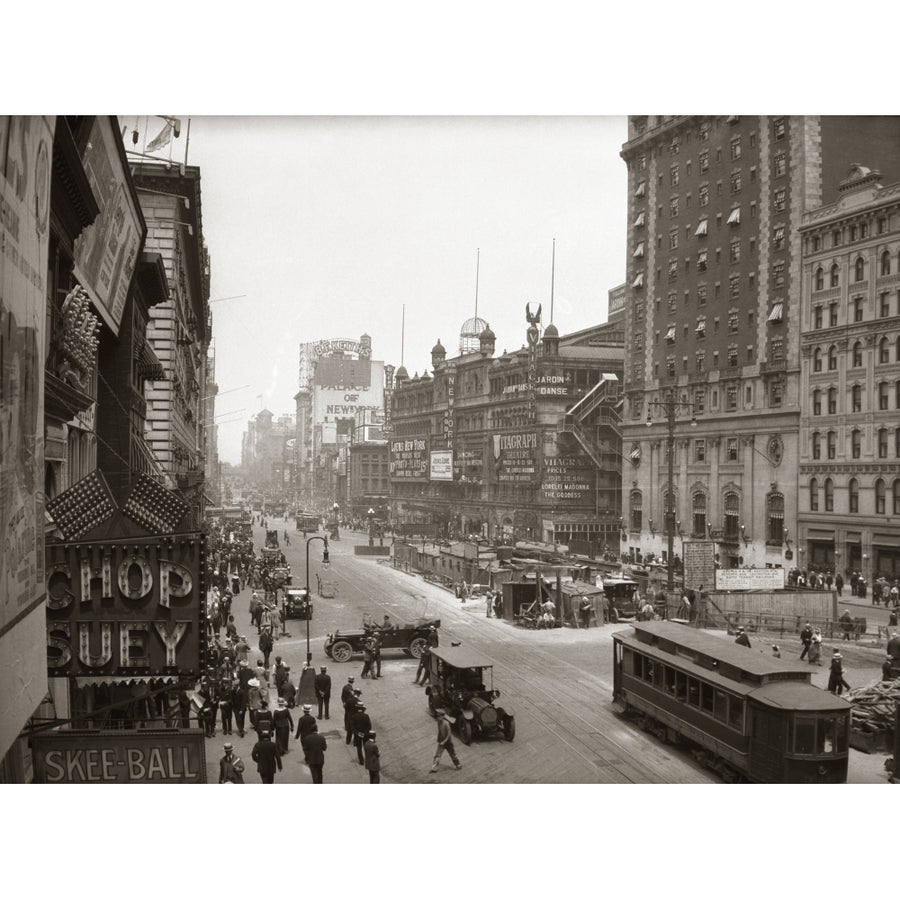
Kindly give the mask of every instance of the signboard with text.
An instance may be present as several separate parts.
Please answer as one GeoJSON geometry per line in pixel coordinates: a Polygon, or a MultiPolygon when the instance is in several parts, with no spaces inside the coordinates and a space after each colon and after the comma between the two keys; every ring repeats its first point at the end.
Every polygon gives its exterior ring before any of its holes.
{"type": "Polygon", "coordinates": [[[536,480],[538,472],[538,457],[540,450],[539,434],[535,432],[521,432],[508,434],[493,434],[493,458],[497,482],[507,482],[532,483],[536,480]]]}
{"type": "Polygon", "coordinates": [[[33,735],[31,739],[35,783],[46,784],[131,783],[203,783],[207,781],[204,732],[200,729],[134,732],[121,730],[106,732],[63,731],[33,735]]]}
{"type": "Polygon", "coordinates": [[[425,438],[392,439],[389,443],[389,455],[390,477],[407,480],[427,481],[429,474],[430,455],[429,440],[425,438]]]}
{"type": "Polygon", "coordinates": [[[784,589],[785,583],[785,572],[783,568],[733,568],[729,569],[718,569],[715,573],[715,584],[716,590],[748,591],[755,590],[767,591],[784,589]]]}
{"type": "Polygon", "coordinates": [[[453,452],[450,450],[435,450],[430,452],[430,481],[453,481],[453,452]]]}
{"type": "Polygon", "coordinates": [[[706,590],[711,590],[715,583],[715,541],[683,541],[684,587],[688,589],[698,589],[702,586],[706,590]]]}
{"type": "Polygon", "coordinates": [[[573,503],[594,503],[595,473],[587,456],[576,455],[563,457],[549,456],[543,459],[541,478],[541,488],[544,499],[551,502],[566,501],[573,503]]]}

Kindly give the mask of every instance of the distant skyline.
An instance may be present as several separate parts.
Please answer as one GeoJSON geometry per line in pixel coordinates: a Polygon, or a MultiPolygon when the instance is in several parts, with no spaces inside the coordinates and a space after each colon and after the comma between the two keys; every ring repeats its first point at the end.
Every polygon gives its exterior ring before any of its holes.
{"type": "MultiPolygon", "coordinates": [[[[525,303],[541,301],[545,326],[550,322],[551,266],[554,238],[556,253],[553,319],[562,335],[606,320],[608,291],[625,280],[626,167],[618,155],[627,135],[625,116],[525,117],[311,117],[192,117],[182,116],[181,136],[153,155],[183,162],[200,167],[203,231],[210,256],[213,333],[220,396],[216,406],[220,459],[238,465],[246,422],[265,406],[275,415],[294,412],[300,343],[319,339],[372,337],[373,358],[420,373],[430,367],[430,349],[439,338],[451,357],[457,354],[460,326],[476,312],[476,266],[478,258],[477,312],[496,333],[498,354],[525,344],[525,303]],[[405,339],[400,343],[405,304],[405,339]]],[[[165,126],[160,116],[119,116],[127,130],[126,147],[140,151],[165,126]]]]}

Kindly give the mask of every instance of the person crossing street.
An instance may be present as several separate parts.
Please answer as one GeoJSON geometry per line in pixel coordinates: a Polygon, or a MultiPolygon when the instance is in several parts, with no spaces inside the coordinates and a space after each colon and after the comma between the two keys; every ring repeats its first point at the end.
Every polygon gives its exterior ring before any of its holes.
{"type": "Polygon", "coordinates": [[[451,733],[451,725],[455,723],[455,719],[449,715],[445,710],[439,711],[438,725],[437,744],[432,766],[431,773],[437,772],[439,763],[444,750],[448,753],[457,770],[461,768],[460,762],[456,754],[451,733]]]}

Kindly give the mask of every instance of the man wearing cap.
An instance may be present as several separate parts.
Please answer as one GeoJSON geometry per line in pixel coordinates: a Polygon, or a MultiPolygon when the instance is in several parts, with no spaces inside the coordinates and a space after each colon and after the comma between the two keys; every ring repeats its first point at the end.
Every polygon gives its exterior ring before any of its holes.
{"type": "Polygon", "coordinates": [[[289,738],[293,725],[292,715],[286,705],[286,701],[283,697],[279,697],[277,701],[277,707],[273,712],[273,717],[276,743],[281,753],[283,754],[288,752],[289,738]]]}
{"type": "Polygon", "coordinates": [[[233,753],[233,744],[229,742],[223,745],[224,755],[220,760],[220,765],[219,784],[227,783],[244,784],[243,778],[244,764],[242,760],[233,753]]]}
{"type": "Polygon", "coordinates": [[[323,666],[315,677],[314,683],[318,704],[318,713],[317,718],[321,721],[323,714],[323,707],[325,719],[329,719],[329,709],[331,689],[331,678],[327,673],[327,667],[323,666]]]}
{"type": "Polygon", "coordinates": [[[380,751],[376,743],[376,733],[371,731],[366,734],[364,746],[365,767],[369,774],[369,778],[370,784],[376,784],[380,783],[380,751]]]}
{"type": "Polygon", "coordinates": [[[438,714],[438,724],[437,745],[431,770],[432,773],[437,771],[442,754],[446,750],[454,764],[456,769],[460,769],[461,765],[455,751],[451,733],[451,725],[455,723],[455,719],[450,716],[446,711],[440,710],[438,714]]]}
{"type": "Polygon", "coordinates": [[[344,726],[346,734],[346,743],[349,744],[352,740],[350,729],[350,717],[355,709],[357,692],[355,688],[354,677],[350,675],[347,682],[342,688],[341,699],[344,709],[344,726]]]}
{"type": "Polygon", "coordinates": [[[313,718],[312,728],[303,741],[303,748],[306,762],[310,770],[313,784],[323,784],[324,754],[327,748],[326,738],[318,732],[316,720],[313,718]]]}
{"type": "Polygon", "coordinates": [[[751,644],[748,636],[745,631],[743,626],[738,626],[738,633],[734,643],[750,648],[751,644]]]}
{"type": "Polygon", "coordinates": [[[303,745],[304,738],[316,728],[316,719],[311,713],[311,704],[304,704],[302,708],[303,715],[298,720],[295,738],[301,741],[301,745],[303,745]]]}
{"type": "Polygon", "coordinates": [[[257,768],[263,784],[274,784],[275,770],[282,770],[281,754],[276,744],[271,741],[269,729],[260,730],[259,739],[252,749],[252,758],[257,764],[257,768]]]}
{"type": "Polygon", "coordinates": [[[353,741],[357,751],[359,765],[364,765],[363,744],[366,735],[371,729],[371,720],[366,711],[365,703],[357,702],[356,711],[352,714],[350,723],[353,736],[353,741]]]}

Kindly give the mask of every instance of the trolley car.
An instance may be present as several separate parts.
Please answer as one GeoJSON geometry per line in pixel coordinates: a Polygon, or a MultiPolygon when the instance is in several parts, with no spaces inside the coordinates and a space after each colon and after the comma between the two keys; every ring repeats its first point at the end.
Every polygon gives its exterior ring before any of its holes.
{"type": "Polygon", "coordinates": [[[614,634],[614,701],[663,740],[688,743],[699,760],[727,779],[769,783],[845,783],[847,776],[849,750],[850,702],[813,686],[808,665],[791,663],[683,625],[657,621],[635,623],[633,628],[614,634]]]}

